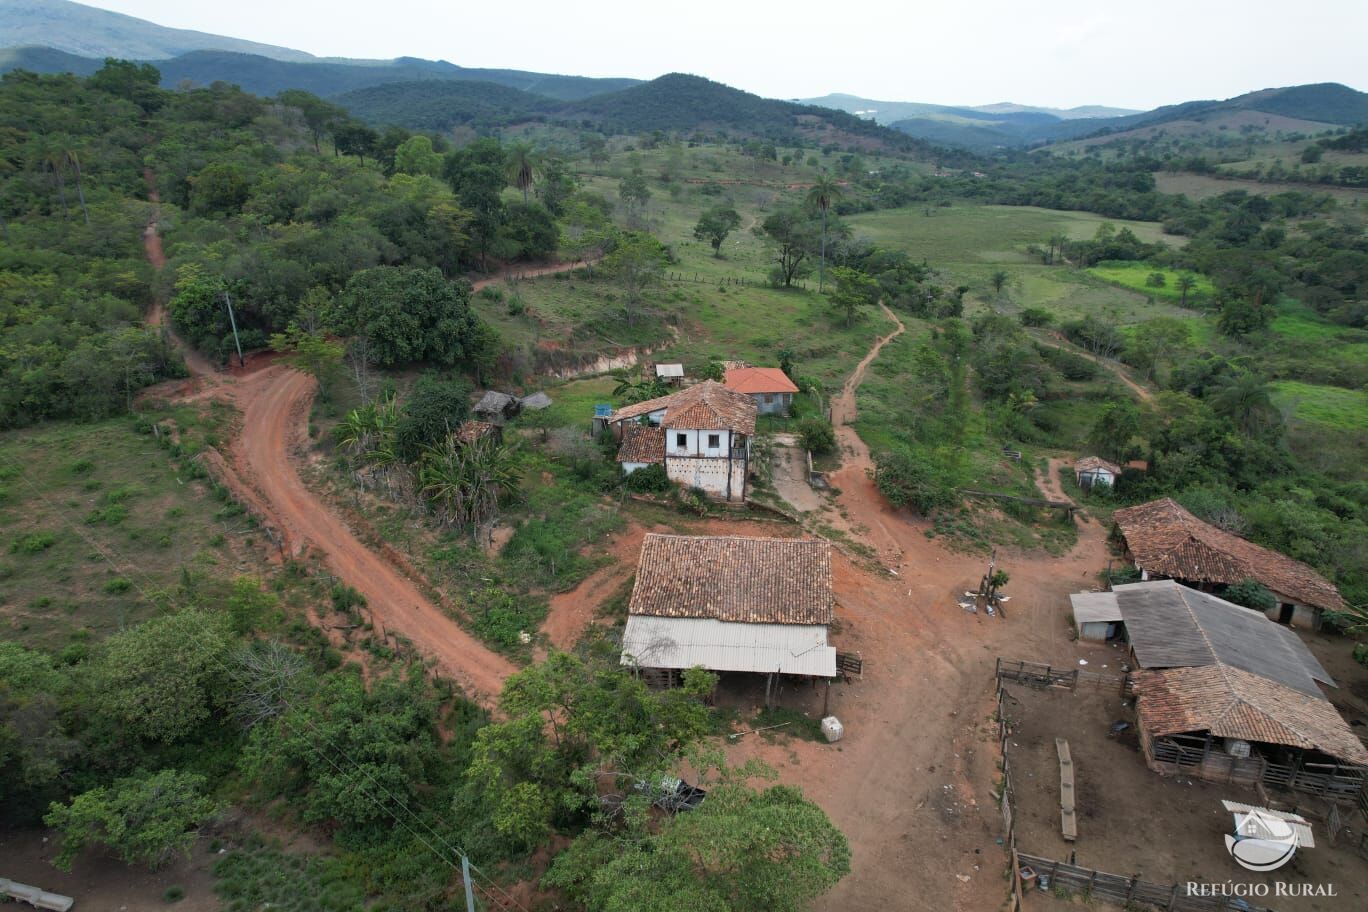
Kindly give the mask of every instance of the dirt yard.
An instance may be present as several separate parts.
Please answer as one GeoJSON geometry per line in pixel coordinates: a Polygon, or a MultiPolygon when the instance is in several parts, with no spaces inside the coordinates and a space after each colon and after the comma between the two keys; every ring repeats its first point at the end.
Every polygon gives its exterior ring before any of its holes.
{"type": "MultiPolygon", "coordinates": [[[[1324,814],[1324,802],[1305,798],[1298,812],[1312,819],[1318,845],[1298,852],[1287,867],[1265,874],[1246,871],[1231,859],[1223,843],[1233,819],[1220,805],[1222,798],[1259,806],[1262,802],[1255,790],[1182,777],[1159,776],[1145,766],[1133,727],[1115,737],[1108,732],[1113,721],[1135,721],[1132,707],[1111,689],[1083,686],[1075,693],[1059,689],[1037,690],[1021,685],[1009,685],[1005,711],[1012,725],[1007,750],[1016,796],[1018,848],[1025,853],[1066,861],[1075,854],[1077,865],[1123,876],[1138,875],[1153,883],[1269,883],[1335,884],[1336,898],[1269,898],[1258,903],[1280,910],[1343,910],[1368,908],[1368,865],[1351,847],[1357,843],[1359,826],[1336,847],[1330,846],[1315,818],[1324,814]],[[1067,738],[1074,764],[1078,839],[1071,845],[1060,836],[1059,772],[1056,737],[1067,738]]],[[[1056,901],[1034,893],[1029,908],[1052,908],[1056,901]]],[[[1274,792],[1274,801],[1289,797],[1274,792]]]]}

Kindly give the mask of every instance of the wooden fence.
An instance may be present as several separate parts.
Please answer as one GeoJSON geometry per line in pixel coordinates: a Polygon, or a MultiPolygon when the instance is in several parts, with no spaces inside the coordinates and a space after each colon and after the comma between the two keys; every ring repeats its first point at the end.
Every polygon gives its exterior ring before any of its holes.
{"type": "Polygon", "coordinates": [[[1244,758],[1233,757],[1212,748],[1210,738],[1195,736],[1173,735],[1150,740],[1142,736],[1142,742],[1153,765],[1207,780],[1254,784],[1324,797],[1328,799],[1353,802],[1368,816],[1368,768],[1346,765],[1313,763],[1277,764],[1257,755],[1244,758]]]}
{"type": "Polygon", "coordinates": [[[1125,876],[1107,873],[1025,853],[1019,853],[1016,880],[1020,881],[1020,871],[1023,866],[1031,868],[1039,878],[1047,878],[1051,889],[1060,889],[1083,895],[1087,900],[1100,900],[1130,908],[1146,906],[1171,912],[1220,912],[1224,910],[1238,910],[1242,912],[1271,912],[1268,908],[1252,905],[1245,898],[1189,896],[1182,884],[1158,884],[1145,881],[1136,876],[1125,876]]]}
{"type": "Polygon", "coordinates": [[[1058,668],[1047,664],[997,657],[995,675],[1000,684],[1004,680],[1023,683],[1036,688],[1053,687],[1062,687],[1075,691],[1079,684],[1113,688],[1126,695],[1130,694],[1127,676],[1100,673],[1079,668],[1058,668]]]}

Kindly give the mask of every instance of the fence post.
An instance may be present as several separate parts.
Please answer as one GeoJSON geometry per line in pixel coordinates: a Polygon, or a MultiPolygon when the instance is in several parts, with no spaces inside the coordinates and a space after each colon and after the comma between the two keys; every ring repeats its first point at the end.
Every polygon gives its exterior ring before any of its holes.
{"type": "Polygon", "coordinates": [[[1172,888],[1169,900],[1166,909],[1170,912],[1175,908],[1179,886],[1179,885],[1175,883],[1172,888]]]}

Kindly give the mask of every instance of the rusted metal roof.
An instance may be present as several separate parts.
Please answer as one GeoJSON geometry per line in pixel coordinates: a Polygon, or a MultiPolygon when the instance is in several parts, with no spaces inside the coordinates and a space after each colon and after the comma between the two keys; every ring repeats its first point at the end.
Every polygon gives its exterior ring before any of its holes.
{"type": "Polygon", "coordinates": [[[619,463],[662,463],[665,458],[665,433],[663,428],[632,424],[624,427],[622,441],[616,458],[619,463]]]}
{"type": "Polygon", "coordinates": [[[1336,587],[1308,565],[1248,541],[1202,521],[1171,499],[1166,498],[1119,510],[1112,515],[1137,566],[1150,573],[1188,581],[1229,585],[1251,577],[1274,592],[1308,605],[1327,610],[1342,610],[1345,604],[1336,587]]]}
{"type": "Polygon", "coordinates": [[[1236,605],[1169,580],[1117,585],[1113,590],[1125,624],[1128,638],[1140,666],[1146,669],[1228,665],[1272,680],[1306,694],[1321,695],[1312,670],[1306,665],[1303,654],[1291,647],[1277,625],[1261,612],[1236,605]]]}
{"type": "Polygon", "coordinates": [[[1223,738],[1232,738],[1318,750],[1347,763],[1368,765],[1368,749],[1324,696],[1303,693],[1261,676],[1223,665],[1210,666],[1135,672],[1133,679],[1137,694],[1138,723],[1152,736],[1204,731],[1223,738]]]}
{"type": "Polygon", "coordinates": [[[678,536],[650,533],[644,539],[628,614],[681,618],[710,618],[729,622],[808,625],[826,625],[832,621],[834,603],[829,542],[806,539],[678,536]]]}
{"type": "Polygon", "coordinates": [[[724,374],[724,384],[728,389],[746,394],[783,393],[796,393],[800,390],[780,368],[752,367],[743,367],[727,370],[724,374]]]}
{"type": "Polygon", "coordinates": [[[636,418],[664,409],[662,425],[668,428],[712,430],[730,430],[748,435],[754,434],[757,412],[757,405],[750,396],[729,390],[720,383],[708,380],[673,394],[637,403],[615,410],[610,419],[612,423],[636,418]]]}

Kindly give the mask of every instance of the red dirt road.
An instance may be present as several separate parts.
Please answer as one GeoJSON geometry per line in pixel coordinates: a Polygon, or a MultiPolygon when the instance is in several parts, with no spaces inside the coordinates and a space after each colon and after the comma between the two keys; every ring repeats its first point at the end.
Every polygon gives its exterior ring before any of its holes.
{"type": "Polygon", "coordinates": [[[289,454],[302,445],[301,430],[316,386],[309,376],[282,366],[272,366],[239,383],[237,390],[243,409],[243,431],[231,448],[233,460],[247,483],[257,490],[293,553],[309,547],[321,555],[331,571],[363,594],[375,616],[385,629],[406,636],[423,655],[436,661],[439,672],[455,680],[470,697],[491,706],[505,679],[516,670],[512,663],[483,645],[427,598],[416,585],[389,562],[358,540],[344,522],[305,486],[289,454]]]}

